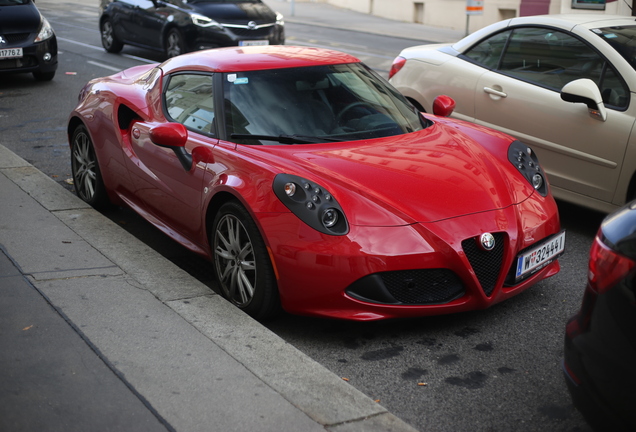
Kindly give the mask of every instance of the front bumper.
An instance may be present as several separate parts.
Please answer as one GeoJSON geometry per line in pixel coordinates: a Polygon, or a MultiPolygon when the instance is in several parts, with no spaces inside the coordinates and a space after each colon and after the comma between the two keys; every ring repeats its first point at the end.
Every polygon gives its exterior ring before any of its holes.
{"type": "Polygon", "coordinates": [[[56,71],[58,64],[57,51],[57,41],[55,36],[44,41],[35,44],[17,43],[3,46],[3,48],[23,48],[23,57],[19,58],[4,59],[0,60],[0,73],[20,73],[35,72],[46,73],[56,71]]]}
{"type": "Polygon", "coordinates": [[[284,44],[285,39],[284,26],[275,24],[271,26],[252,30],[246,28],[236,27],[225,27],[203,28],[197,27],[188,32],[191,36],[188,42],[188,50],[192,51],[222,47],[237,46],[246,41],[266,41],[270,45],[279,45],[284,44]]]}
{"type": "Polygon", "coordinates": [[[292,214],[261,214],[258,219],[269,243],[272,259],[279,276],[279,290],[283,306],[289,313],[359,320],[370,320],[443,314],[485,308],[515,295],[537,282],[558,272],[560,268],[555,260],[524,280],[510,285],[509,274],[520,251],[559,232],[560,228],[557,208],[552,198],[543,198],[535,194],[523,203],[505,209],[475,214],[437,222],[394,227],[352,226],[349,235],[336,237],[321,234],[302,223],[292,214]],[[466,244],[486,231],[495,234],[502,246],[485,265],[474,260],[466,250],[466,244]],[[489,274],[484,278],[483,267],[489,274]],[[384,289],[391,283],[394,288],[384,289]]]}

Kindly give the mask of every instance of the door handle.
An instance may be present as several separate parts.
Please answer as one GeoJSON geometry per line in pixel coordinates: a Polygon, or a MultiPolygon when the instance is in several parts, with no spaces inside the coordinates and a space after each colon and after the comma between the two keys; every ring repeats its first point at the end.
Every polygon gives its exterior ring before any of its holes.
{"type": "Polygon", "coordinates": [[[489,94],[491,94],[502,98],[506,98],[507,96],[507,94],[505,92],[499,91],[489,87],[484,87],[484,91],[489,94]]]}

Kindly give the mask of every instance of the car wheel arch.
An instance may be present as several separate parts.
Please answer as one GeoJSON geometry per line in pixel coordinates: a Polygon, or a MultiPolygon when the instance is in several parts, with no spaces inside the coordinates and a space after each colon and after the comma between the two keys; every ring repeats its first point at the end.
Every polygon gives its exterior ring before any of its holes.
{"type": "Polygon", "coordinates": [[[228,202],[235,201],[245,208],[255,222],[263,240],[268,245],[267,237],[263,235],[263,231],[257,219],[253,213],[250,206],[243,197],[238,194],[225,190],[221,190],[213,195],[207,204],[205,216],[205,224],[207,237],[209,238],[214,221],[217,214],[221,207],[228,202]]]}
{"type": "MultiPolygon", "coordinates": [[[[255,270],[259,268],[265,272],[261,275],[267,275],[254,284],[255,290],[253,296],[245,306],[236,305],[257,320],[267,320],[277,317],[282,307],[279,293],[277,273],[269,244],[258,221],[254,216],[250,208],[240,199],[229,191],[221,191],[215,195],[209,203],[206,215],[206,231],[210,252],[210,259],[215,268],[215,277],[220,278],[215,250],[216,235],[214,231],[216,227],[223,223],[223,219],[232,214],[241,219],[240,214],[244,214],[241,224],[249,237],[249,241],[254,247],[255,270]],[[255,235],[250,235],[250,229],[255,235]],[[262,259],[258,261],[259,253],[262,259]],[[234,206],[234,210],[227,211],[234,206]],[[248,228],[249,224],[254,228],[248,228]]],[[[223,295],[226,299],[234,303],[234,297],[230,298],[226,290],[223,295]]],[[[220,286],[221,291],[224,292],[222,280],[217,280],[220,286]]]]}
{"type": "Polygon", "coordinates": [[[636,170],[632,175],[627,189],[627,193],[625,197],[625,202],[627,203],[635,199],[636,199],[636,170]]]}
{"type": "Polygon", "coordinates": [[[418,102],[418,101],[411,97],[406,97],[406,99],[420,111],[426,113],[426,109],[423,106],[423,105],[418,102]]]}
{"type": "MultiPolygon", "coordinates": [[[[70,142],[72,136],[77,127],[82,126],[86,126],[82,120],[78,117],[75,116],[70,119],[69,120],[67,128],[67,134],[69,142],[70,142]]],[[[87,129],[90,135],[90,130],[87,129]]]]}

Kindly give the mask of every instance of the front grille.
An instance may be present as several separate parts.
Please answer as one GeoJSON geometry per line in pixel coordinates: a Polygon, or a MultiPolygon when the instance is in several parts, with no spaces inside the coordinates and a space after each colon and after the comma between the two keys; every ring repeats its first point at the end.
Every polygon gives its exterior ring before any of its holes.
{"type": "Polygon", "coordinates": [[[2,37],[6,40],[8,44],[16,44],[20,43],[24,41],[29,37],[30,33],[16,33],[12,34],[2,34],[2,37]]]}
{"type": "Polygon", "coordinates": [[[446,303],[460,297],[464,294],[464,287],[459,277],[453,271],[446,269],[423,269],[421,270],[411,270],[388,272],[384,272],[379,274],[386,288],[393,297],[398,301],[404,304],[439,304],[446,303]]]}
{"type": "Polygon", "coordinates": [[[500,274],[505,247],[505,237],[503,233],[494,233],[495,245],[494,250],[488,251],[481,249],[478,244],[479,238],[471,238],[467,239],[462,242],[462,247],[481,285],[482,289],[487,296],[491,295],[495,287],[500,274]]]}
{"type": "Polygon", "coordinates": [[[253,30],[245,28],[229,28],[227,29],[237,36],[243,38],[253,38],[251,39],[260,38],[267,38],[270,34],[272,27],[265,27],[267,28],[253,29],[253,30]]]}

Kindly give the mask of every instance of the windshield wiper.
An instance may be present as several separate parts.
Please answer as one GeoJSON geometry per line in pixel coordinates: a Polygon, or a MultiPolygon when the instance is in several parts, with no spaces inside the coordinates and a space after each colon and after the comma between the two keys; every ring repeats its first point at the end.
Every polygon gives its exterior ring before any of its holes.
{"type": "Polygon", "coordinates": [[[317,137],[297,135],[284,135],[284,134],[276,136],[272,135],[239,134],[231,134],[230,137],[234,139],[247,139],[271,141],[275,141],[284,144],[309,144],[329,142],[336,142],[342,140],[321,137],[317,137]]]}

